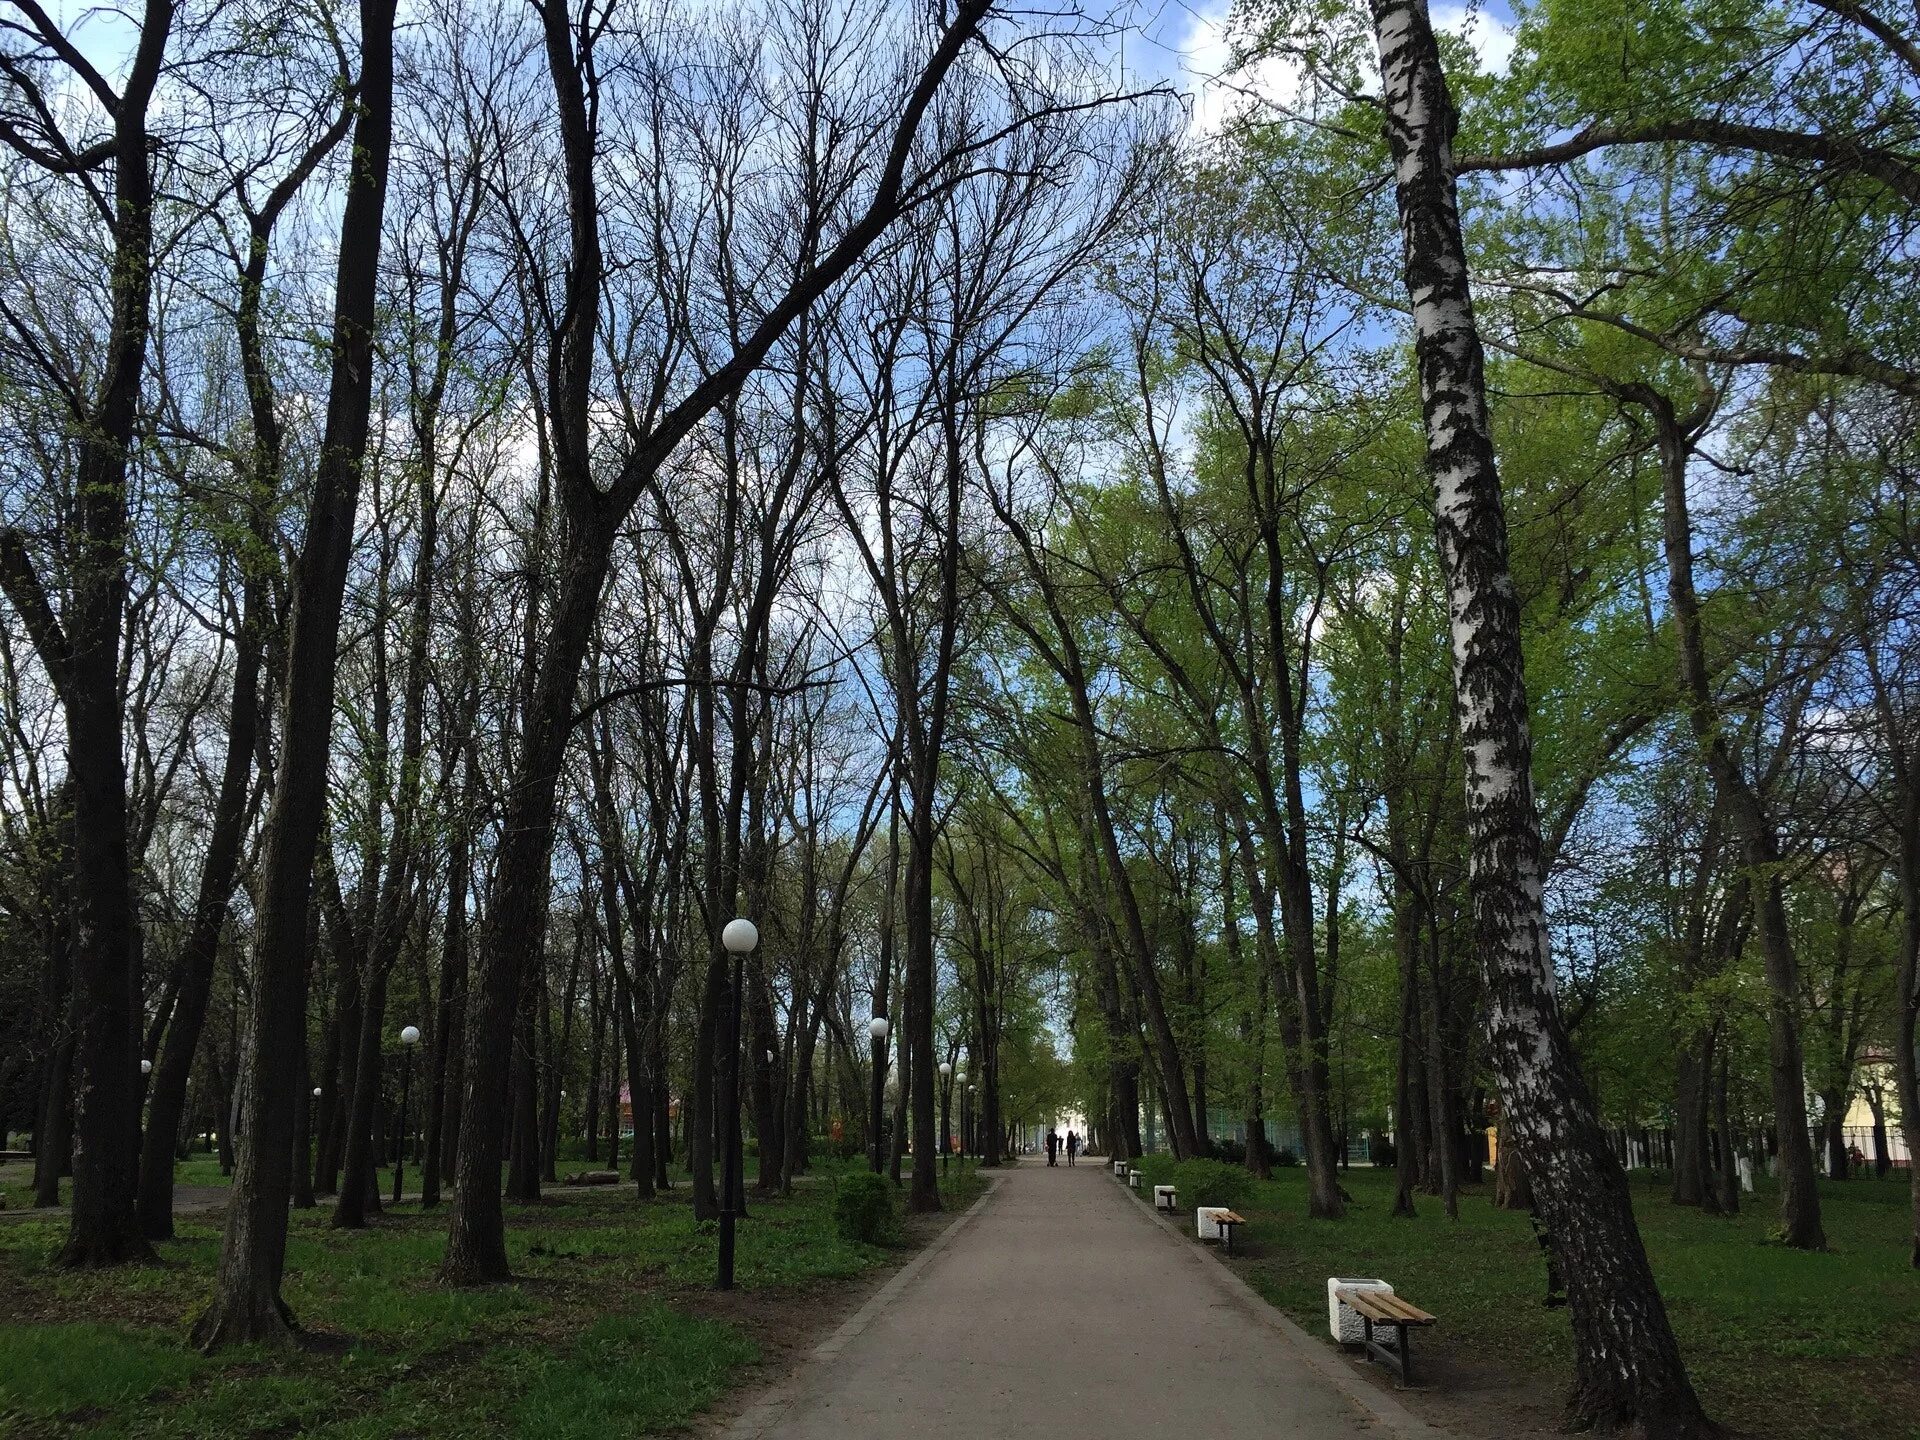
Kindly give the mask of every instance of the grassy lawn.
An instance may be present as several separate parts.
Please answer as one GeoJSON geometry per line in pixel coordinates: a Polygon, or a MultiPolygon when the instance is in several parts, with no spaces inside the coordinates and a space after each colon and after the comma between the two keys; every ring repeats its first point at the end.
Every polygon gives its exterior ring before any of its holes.
{"type": "MultiPolygon", "coordinates": [[[[1823,1213],[1832,1253],[1807,1255],[1768,1242],[1777,1220],[1775,1197],[1763,1187],[1733,1220],[1710,1217],[1668,1204],[1665,1187],[1637,1176],[1633,1194],[1640,1226],[1696,1386],[1714,1416],[1751,1436],[1920,1436],[1920,1277],[1908,1268],[1908,1188],[1897,1176],[1822,1184],[1823,1213]]],[[[1438,1201],[1421,1195],[1413,1221],[1391,1219],[1392,1173],[1358,1168],[1342,1177],[1355,1205],[1342,1222],[1306,1221],[1304,1171],[1283,1171],[1246,1206],[1245,1255],[1234,1262],[1255,1288],[1317,1336],[1326,1335],[1325,1279],[1333,1275],[1380,1276],[1440,1320],[1415,1342],[1417,1356],[1431,1356],[1434,1399],[1451,1391],[1449,1420],[1504,1413],[1515,1430],[1525,1415],[1552,1421],[1570,1377],[1571,1336],[1566,1311],[1544,1309],[1545,1267],[1525,1214],[1494,1209],[1490,1189],[1463,1193],[1458,1223],[1448,1221],[1438,1201]]]]}
{"type": "MultiPolygon", "coordinates": [[[[175,1186],[201,1188],[226,1187],[231,1178],[221,1173],[217,1155],[196,1150],[186,1158],[175,1163],[175,1186]]],[[[34,1205],[32,1159],[8,1162],[0,1167],[0,1199],[7,1210],[30,1208],[34,1205]]],[[[60,1182],[60,1196],[63,1204],[69,1200],[71,1181],[63,1178],[60,1182]]],[[[382,1171],[383,1176],[390,1188],[391,1171],[382,1171]]]]}
{"type": "MultiPolygon", "coordinates": [[[[404,1204],[366,1232],[333,1231],[324,1208],[295,1215],[283,1292],[306,1331],[302,1349],[288,1355],[245,1350],[204,1358],[186,1346],[186,1328],[208,1299],[219,1248],[218,1216],[185,1217],[155,1266],[75,1275],[47,1268],[65,1223],[41,1220],[0,1223],[0,1434],[26,1437],[99,1436],[220,1437],[299,1433],[330,1439],[453,1436],[598,1437],[674,1430],[751,1374],[765,1347],[799,1335],[829,1312],[820,1302],[834,1287],[899,1258],[899,1252],[843,1241],[833,1225],[834,1170],[828,1166],[786,1200],[752,1197],[739,1233],[736,1292],[713,1293],[714,1227],[694,1223],[685,1190],[644,1206],[625,1188],[571,1193],[507,1211],[514,1284],[452,1291],[434,1283],[445,1244],[445,1215],[404,1204]]],[[[951,1198],[968,1199],[983,1183],[969,1176],[951,1198]]]]}

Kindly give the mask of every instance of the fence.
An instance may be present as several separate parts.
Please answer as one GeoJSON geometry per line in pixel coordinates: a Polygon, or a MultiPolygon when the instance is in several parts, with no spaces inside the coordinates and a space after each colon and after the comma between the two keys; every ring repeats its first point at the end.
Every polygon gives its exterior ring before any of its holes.
{"type": "MultiPolygon", "coordinates": [[[[1616,1156],[1628,1170],[1651,1169],[1672,1170],[1674,1159],[1674,1131],[1665,1127],[1612,1127],[1607,1131],[1616,1156]]],[[[1753,1160],[1756,1170],[1766,1170],[1775,1151],[1771,1133],[1763,1131],[1740,1131],[1732,1137],[1735,1154],[1753,1160]]],[[[1873,1126],[1842,1126],[1842,1142],[1858,1166],[1875,1167],[1877,1152],[1873,1126]]],[[[1884,1134],[1889,1169],[1906,1169],[1911,1161],[1907,1147],[1898,1127],[1888,1126],[1884,1134]]],[[[1816,1167],[1825,1172],[1829,1142],[1824,1126],[1808,1127],[1816,1167]]]]}

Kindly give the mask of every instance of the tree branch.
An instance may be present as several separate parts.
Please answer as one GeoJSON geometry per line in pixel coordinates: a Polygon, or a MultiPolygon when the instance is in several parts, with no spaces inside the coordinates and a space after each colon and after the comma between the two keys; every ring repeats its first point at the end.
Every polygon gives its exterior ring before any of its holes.
{"type": "Polygon", "coordinates": [[[50,604],[20,532],[15,527],[0,528],[0,589],[22,618],[37,653],[64,697],[71,666],[71,651],[68,641],[50,604]]]}
{"type": "Polygon", "coordinates": [[[1812,162],[1832,171],[1861,173],[1876,180],[1912,204],[1920,204],[1920,169],[1900,153],[1857,140],[1697,117],[1680,118],[1634,126],[1590,125],[1563,141],[1509,154],[1455,157],[1456,173],[1493,172],[1542,168],[1562,164],[1606,148],[1674,143],[1690,143],[1812,162]]]}

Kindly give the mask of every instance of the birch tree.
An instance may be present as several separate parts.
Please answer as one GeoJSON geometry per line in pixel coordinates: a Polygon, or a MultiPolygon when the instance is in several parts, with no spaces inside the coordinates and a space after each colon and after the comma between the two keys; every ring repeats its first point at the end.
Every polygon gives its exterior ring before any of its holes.
{"type": "Polygon", "coordinates": [[[1650,1436],[1712,1434],[1687,1374],[1635,1222],[1625,1177],[1607,1141],[1559,1016],[1542,899],[1544,872],[1518,606],[1509,567],[1504,505],[1487,409],[1483,353],[1474,314],[1452,162],[1457,119],[1425,0],[1373,0],[1371,8],[1402,236],[1405,285],[1413,318],[1438,546],[1447,592],[1461,747],[1466,760],[1472,906],[1489,996],[1490,1042],[1508,1134],[1518,1149],[1566,1282],[1575,1331],[1575,1378],[1568,1411],[1577,1422],[1634,1428],[1650,1436]]]}

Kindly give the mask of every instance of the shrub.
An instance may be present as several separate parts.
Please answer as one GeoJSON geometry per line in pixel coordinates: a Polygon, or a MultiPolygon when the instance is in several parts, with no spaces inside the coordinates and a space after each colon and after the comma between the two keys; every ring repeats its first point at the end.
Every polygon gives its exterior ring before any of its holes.
{"type": "Polygon", "coordinates": [[[1397,1151],[1393,1141],[1376,1132],[1369,1140],[1369,1153],[1372,1164],[1377,1168],[1394,1168],[1397,1163],[1397,1151]]]}
{"type": "Polygon", "coordinates": [[[1300,1165],[1300,1160],[1298,1156],[1291,1148],[1282,1146],[1275,1154],[1273,1158],[1275,1164],[1282,1167],[1294,1167],[1300,1165]]]}
{"type": "Polygon", "coordinates": [[[1247,1157],[1247,1146],[1238,1139],[1228,1137],[1214,1140],[1211,1147],[1214,1158],[1236,1164],[1244,1164],[1247,1157]]]}
{"type": "Polygon", "coordinates": [[[818,1156],[827,1156],[841,1160],[850,1160],[864,1155],[867,1147],[864,1133],[847,1129],[837,1140],[829,1133],[814,1134],[809,1137],[809,1153],[818,1156]]]}
{"type": "Polygon", "coordinates": [[[1143,1199],[1151,1201],[1152,1187],[1174,1183],[1175,1162],[1170,1155],[1163,1153],[1151,1153],[1140,1157],[1131,1163],[1142,1173],[1142,1187],[1139,1193],[1143,1199]]]}
{"type": "Polygon", "coordinates": [[[843,1239],[853,1242],[872,1244],[886,1244],[898,1236],[892,1184],[886,1177],[867,1171],[857,1171],[839,1180],[834,1207],[836,1229],[843,1239]]]}
{"type": "Polygon", "coordinates": [[[1180,1201],[1186,1206],[1237,1206],[1249,1203],[1255,1193],[1255,1180],[1244,1168],[1219,1160],[1196,1159],[1180,1163],[1174,1169],[1173,1181],[1180,1201]]]}

